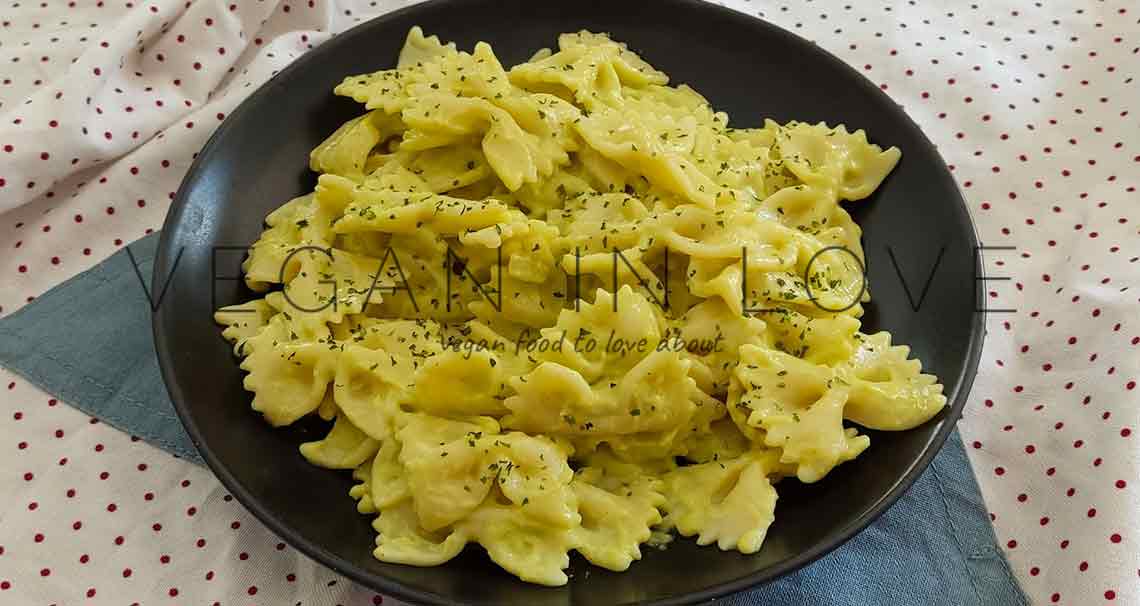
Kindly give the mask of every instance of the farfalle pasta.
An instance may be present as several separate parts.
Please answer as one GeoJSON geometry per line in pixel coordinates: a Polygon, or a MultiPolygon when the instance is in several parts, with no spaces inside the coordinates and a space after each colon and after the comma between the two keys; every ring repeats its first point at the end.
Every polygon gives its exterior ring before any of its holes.
{"type": "Polygon", "coordinates": [[[475,542],[504,570],[543,585],[564,585],[571,549],[596,565],[620,572],[639,559],[646,545],[665,546],[673,532],[727,550],[758,552],[775,517],[778,481],[789,476],[814,483],[873,445],[859,429],[906,430],[928,421],[946,405],[941,385],[884,332],[863,334],[859,319],[868,300],[859,228],[839,203],[868,197],[898,162],[901,153],[869,143],[863,131],[796,122],[738,129],[688,85],[670,86],[666,75],[605,34],[573,32],[521,65],[505,68],[486,42],[466,53],[413,27],[395,68],[346,78],[334,91],[364,104],[363,113],[334,131],[309,157],[317,187],[272,212],[243,266],[247,285],[262,298],[216,312],[245,372],[253,409],[277,427],[314,414],[332,424],[325,438],[301,445],[299,454],[315,465],[352,472],[358,512],[375,517],[377,559],[414,566],[441,565],[475,542]]]}

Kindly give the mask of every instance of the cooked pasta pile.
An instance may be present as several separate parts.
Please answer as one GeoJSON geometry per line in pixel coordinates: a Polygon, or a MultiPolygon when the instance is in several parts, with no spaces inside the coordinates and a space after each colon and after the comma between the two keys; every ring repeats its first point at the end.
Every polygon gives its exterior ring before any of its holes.
{"type": "Polygon", "coordinates": [[[317,466],[352,470],[358,512],[375,516],[377,559],[420,566],[444,564],[470,543],[479,543],[499,566],[531,583],[564,585],[570,549],[599,566],[620,572],[641,556],[642,543],[666,543],[672,532],[746,553],[758,552],[774,516],[777,480],[788,476],[813,483],[869,447],[869,438],[844,422],[879,430],[905,430],[926,422],[946,404],[941,385],[885,333],[859,332],[866,293],[859,228],[839,203],[869,196],[898,162],[900,152],[870,144],[862,131],[796,122],[735,129],[692,88],[675,85],[622,44],[589,31],[561,35],[557,50],[542,49],[529,61],[506,70],[485,42],[465,53],[413,28],[394,69],[346,78],[334,91],[364,104],[367,112],[346,123],[311,153],[311,168],[320,174],[315,190],[271,212],[243,267],[247,284],[264,298],[219,310],[216,317],[242,360],[253,408],[275,427],[315,414],[334,423],[325,439],[301,445],[301,454],[317,466]]]}

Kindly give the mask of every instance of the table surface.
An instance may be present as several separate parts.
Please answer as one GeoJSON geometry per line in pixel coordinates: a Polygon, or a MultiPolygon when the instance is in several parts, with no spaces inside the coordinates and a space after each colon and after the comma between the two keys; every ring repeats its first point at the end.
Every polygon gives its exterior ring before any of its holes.
{"type": "MultiPolygon", "coordinates": [[[[938,146],[960,182],[983,244],[1013,249],[986,253],[987,274],[1011,279],[985,283],[992,307],[1017,311],[987,314],[988,333],[977,381],[960,425],[999,539],[1023,588],[1036,604],[1140,603],[1140,480],[1137,476],[1140,422],[1140,285],[1138,187],[1140,179],[1140,6],[1127,0],[1092,2],[772,2],[729,0],[729,7],[766,19],[816,42],[855,67],[905,107],[938,146]]],[[[408,2],[52,1],[24,0],[3,8],[0,58],[0,315],[9,312],[162,224],[169,202],[194,153],[242,98],[279,69],[335,32],[408,2]]],[[[263,528],[205,471],[87,417],[8,371],[0,369],[0,600],[4,604],[119,604],[171,599],[177,603],[356,604],[392,603],[310,561],[263,528]]]]}

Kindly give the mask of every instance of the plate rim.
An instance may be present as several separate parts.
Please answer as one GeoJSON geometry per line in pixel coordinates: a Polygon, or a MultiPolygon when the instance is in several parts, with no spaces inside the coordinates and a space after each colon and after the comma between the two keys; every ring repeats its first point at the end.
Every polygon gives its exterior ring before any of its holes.
{"type": "MultiPolygon", "coordinates": [[[[975,288],[975,309],[964,363],[947,400],[950,404],[936,432],[898,481],[865,513],[811,549],[768,568],[697,591],[649,601],[625,603],[659,606],[675,606],[704,602],[763,584],[805,567],[849,541],[891,507],[925,471],[955,428],[976,379],[986,330],[984,289],[975,288]]],[[[175,377],[173,353],[162,322],[164,305],[152,312],[152,329],[155,351],[163,382],[180,420],[209,469],[237,501],[280,538],[320,564],[369,588],[405,601],[460,606],[464,603],[445,596],[416,589],[383,575],[365,569],[301,536],[249,493],[210,448],[203,443],[200,432],[175,377]]],[[[152,283],[159,283],[169,272],[173,255],[169,228],[180,223],[187,205],[187,187],[211,156],[220,139],[252,109],[255,101],[274,93],[275,83],[309,64],[320,61],[329,48],[380,23],[401,18],[406,14],[430,7],[486,1],[482,0],[430,0],[412,4],[367,20],[337,34],[295,60],[257,87],[234,108],[206,141],[182,179],[162,225],[153,268],[152,283]]],[[[661,6],[679,5],[720,14],[724,18],[748,20],[774,38],[799,47],[810,47],[836,68],[857,75],[858,86],[898,107],[899,114],[920,136],[924,144],[941,160],[941,153],[918,124],[894,100],[852,66],[816,43],[759,17],[704,0],[670,0],[661,6]]],[[[976,253],[980,245],[975,222],[960,185],[943,162],[939,170],[954,186],[959,204],[969,225],[969,248],[976,253]]],[[[980,254],[973,254],[976,280],[986,279],[980,254]]]]}

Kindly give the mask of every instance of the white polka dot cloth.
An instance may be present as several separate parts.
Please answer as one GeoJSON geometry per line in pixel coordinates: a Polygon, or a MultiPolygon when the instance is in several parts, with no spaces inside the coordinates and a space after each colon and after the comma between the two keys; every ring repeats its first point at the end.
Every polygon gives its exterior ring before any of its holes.
{"type": "MultiPolygon", "coordinates": [[[[986,253],[987,274],[1012,278],[986,284],[992,306],[1017,312],[990,315],[981,370],[960,426],[998,535],[1022,586],[1036,604],[1140,603],[1140,388],[1140,213],[1136,188],[1140,179],[1140,7],[1132,0],[957,3],[886,1],[729,1],[728,5],[814,40],[855,67],[897,100],[936,142],[962,187],[983,243],[1016,249],[986,253]]],[[[397,8],[406,2],[91,0],[0,0],[0,314],[6,314],[160,225],[181,177],[213,129],[249,92],[290,61],[358,21],[397,8]]],[[[10,372],[0,373],[0,604],[38,605],[151,603],[357,605],[397,602],[350,583],[284,545],[232,500],[208,471],[172,457],[69,408],[10,372]]]]}

